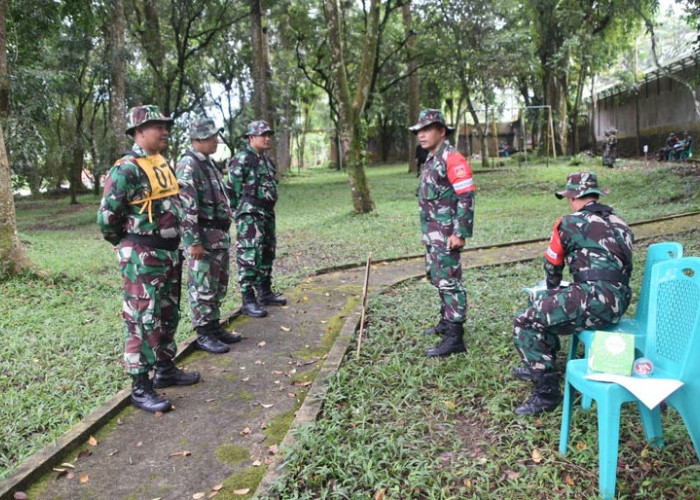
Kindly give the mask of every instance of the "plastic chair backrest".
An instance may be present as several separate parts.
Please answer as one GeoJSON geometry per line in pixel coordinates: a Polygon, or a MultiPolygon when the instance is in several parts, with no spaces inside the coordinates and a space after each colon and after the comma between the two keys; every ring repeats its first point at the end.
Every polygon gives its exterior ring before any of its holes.
{"type": "Polygon", "coordinates": [[[683,257],[683,245],[677,242],[663,242],[650,245],[648,248],[642,283],[635,316],[635,320],[645,327],[647,322],[649,299],[649,292],[651,276],[651,272],[654,265],[660,262],[683,257]]]}
{"type": "Polygon", "coordinates": [[[700,364],[697,359],[700,346],[700,257],[687,257],[659,263],[653,267],[649,298],[651,306],[649,312],[648,334],[645,355],[653,361],[655,369],[663,370],[664,375],[683,380],[696,380],[700,373],[700,364]]]}

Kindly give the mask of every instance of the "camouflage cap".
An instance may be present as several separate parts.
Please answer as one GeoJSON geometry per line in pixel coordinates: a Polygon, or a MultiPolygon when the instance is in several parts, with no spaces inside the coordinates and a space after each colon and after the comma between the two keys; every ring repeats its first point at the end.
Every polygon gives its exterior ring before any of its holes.
{"type": "Polygon", "coordinates": [[[251,122],[248,126],[244,137],[253,136],[260,136],[266,133],[274,133],[268,122],[264,120],[258,120],[251,122]]]}
{"type": "Polygon", "coordinates": [[[445,119],[444,115],[440,110],[434,109],[425,109],[420,112],[418,122],[408,129],[415,134],[420,130],[434,123],[437,123],[445,127],[449,136],[454,130],[454,128],[447,125],[445,119]]]}
{"type": "Polygon", "coordinates": [[[598,188],[598,184],[596,174],[589,172],[580,172],[571,174],[567,178],[566,187],[564,191],[555,192],[555,196],[559,199],[566,198],[580,198],[592,194],[607,195],[609,191],[598,188]]]}
{"type": "Polygon", "coordinates": [[[126,118],[126,134],[133,135],[135,129],[142,124],[149,122],[164,122],[170,124],[173,122],[173,118],[162,114],[158,106],[154,105],[143,105],[131,108],[127,113],[126,118]]]}
{"type": "Polygon", "coordinates": [[[213,119],[206,117],[200,117],[190,123],[190,130],[189,134],[191,139],[195,139],[200,140],[209,138],[223,131],[223,129],[216,126],[213,119]]]}

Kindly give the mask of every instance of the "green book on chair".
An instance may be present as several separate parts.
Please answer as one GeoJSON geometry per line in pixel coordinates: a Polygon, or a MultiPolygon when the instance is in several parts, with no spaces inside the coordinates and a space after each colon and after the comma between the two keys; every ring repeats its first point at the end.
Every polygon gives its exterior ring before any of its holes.
{"type": "Polygon", "coordinates": [[[588,366],[591,371],[620,375],[631,376],[635,352],[635,338],[633,334],[604,331],[595,331],[589,355],[589,359],[588,366]]]}

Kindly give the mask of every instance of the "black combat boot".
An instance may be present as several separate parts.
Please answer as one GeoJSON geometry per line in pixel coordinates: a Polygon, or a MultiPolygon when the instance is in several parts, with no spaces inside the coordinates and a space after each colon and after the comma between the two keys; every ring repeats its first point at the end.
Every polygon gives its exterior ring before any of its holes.
{"type": "Polygon", "coordinates": [[[522,365],[524,366],[520,366],[513,368],[512,373],[513,377],[523,381],[534,381],[536,376],[537,370],[535,370],[526,365],[522,365]]]}
{"type": "Polygon", "coordinates": [[[242,306],[241,310],[242,314],[245,314],[252,317],[263,317],[267,316],[267,311],[264,307],[259,305],[256,299],[254,290],[250,289],[242,294],[242,306]]]}
{"type": "Polygon", "coordinates": [[[154,391],[153,383],[149,378],[148,373],[142,373],[137,375],[132,375],[133,379],[131,401],[133,405],[139,408],[152,413],[161,412],[165,412],[171,409],[172,403],[154,391]]]}
{"type": "Polygon", "coordinates": [[[227,331],[225,327],[224,327],[220,322],[216,324],[217,328],[217,337],[220,342],[227,344],[231,344],[236,343],[242,340],[241,334],[227,331]]]}
{"type": "Polygon", "coordinates": [[[196,347],[201,350],[216,354],[227,353],[230,349],[227,345],[218,339],[218,326],[214,323],[209,323],[207,324],[196,328],[198,334],[196,342],[196,347]]]}
{"type": "Polygon", "coordinates": [[[442,341],[434,348],[429,349],[425,352],[427,357],[445,357],[452,354],[466,352],[466,348],[463,339],[464,331],[462,323],[456,323],[446,322],[447,326],[442,341]]]}
{"type": "Polygon", "coordinates": [[[256,287],[258,303],[262,306],[269,305],[278,305],[282,306],[287,304],[287,299],[282,296],[282,294],[274,292],[271,287],[271,280],[266,278],[260,286],[256,287]]]}
{"type": "Polygon", "coordinates": [[[443,335],[447,329],[448,324],[445,320],[441,318],[439,322],[434,326],[424,330],[423,334],[427,336],[436,335],[443,335]]]}
{"type": "Polygon", "coordinates": [[[182,386],[195,384],[199,382],[200,376],[198,372],[188,372],[178,369],[171,360],[166,361],[157,361],[155,365],[155,372],[153,380],[153,388],[162,388],[175,385],[178,386],[182,386]]]}
{"type": "Polygon", "coordinates": [[[562,399],[559,386],[560,374],[557,372],[546,372],[539,370],[533,370],[534,376],[534,385],[531,396],[520,406],[513,411],[518,415],[534,415],[546,411],[552,411],[561,403],[562,399]]]}

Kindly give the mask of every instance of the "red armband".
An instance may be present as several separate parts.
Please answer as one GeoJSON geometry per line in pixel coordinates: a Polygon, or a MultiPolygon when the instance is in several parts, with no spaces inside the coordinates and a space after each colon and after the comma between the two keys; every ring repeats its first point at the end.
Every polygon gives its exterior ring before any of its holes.
{"type": "Polygon", "coordinates": [[[453,152],[448,155],[446,160],[448,181],[449,180],[456,194],[460,195],[469,192],[474,191],[475,187],[473,182],[471,169],[466,159],[458,152],[453,152]]]}
{"type": "Polygon", "coordinates": [[[554,226],[549,245],[545,253],[545,257],[552,265],[560,266],[564,264],[564,251],[559,233],[559,227],[561,222],[561,218],[559,218],[554,226]]]}

